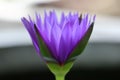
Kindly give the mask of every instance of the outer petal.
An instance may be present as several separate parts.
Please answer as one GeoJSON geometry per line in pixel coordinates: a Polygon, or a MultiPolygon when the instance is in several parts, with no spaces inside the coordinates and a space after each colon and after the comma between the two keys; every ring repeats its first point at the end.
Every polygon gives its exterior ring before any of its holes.
{"type": "Polygon", "coordinates": [[[73,48],[72,52],[69,56],[68,60],[66,61],[70,61],[75,59],[75,57],[76,57],[80,54],[81,54],[85,47],[88,42],[89,38],[90,38],[91,32],[92,32],[94,23],[92,23],[85,34],[86,35],[83,35],[82,39],[79,41],[77,45],[73,48]]]}
{"type": "Polygon", "coordinates": [[[33,27],[30,23],[29,21],[28,23],[28,20],[24,18],[21,19],[25,27],[28,31],[32,40],[34,46],[37,52],[40,53],[37,40],[35,32],[32,27],[33,27]]]}
{"type": "Polygon", "coordinates": [[[48,62],[52,62],[50,61],[55,62],[56,62],[53,55],[51,54],[52,52],[50,48],[46,42],[44,40],[37,28],[35,24],[34,27],[36,32],[37,38],[37,39],[39,43],[39,47],[41,54],[40,53],[41,57],[43,57],[44,60],[48,62]]]}

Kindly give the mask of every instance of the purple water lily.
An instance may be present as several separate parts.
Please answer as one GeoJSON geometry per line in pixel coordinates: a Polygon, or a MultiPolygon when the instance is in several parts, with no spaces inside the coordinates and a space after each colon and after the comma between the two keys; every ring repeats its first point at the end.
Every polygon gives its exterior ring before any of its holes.
{"type": "Polygon", "coordinates": [[[44,60],[45,58],[45,61],[49,61],[49,59],[53,60],[52,59],[60,64],[64,64],[64,63],[80,54],[83,50],[91,34],[93,25],[95,20],[95,16],[92,16],[92,17],[87,14],[82,16],[82,14],[80,17],[78,13],[72,14],[74,13],[70,13],[66,16],[63,12],[61,15],[61,17],[59,21],[58,18],[55,12],[56,11],[50,11],[48,15],[45,11],[45,15],[43,20],[42,20],[40,15],[36,14],[36,19],[35,21],[30,18],[30,16],[28,20],[27,19],[23,17],[22,20],[23,23],[25,27],[29,33],[32,39],[33,44],[38,54],[39,53],[44,60]]]}

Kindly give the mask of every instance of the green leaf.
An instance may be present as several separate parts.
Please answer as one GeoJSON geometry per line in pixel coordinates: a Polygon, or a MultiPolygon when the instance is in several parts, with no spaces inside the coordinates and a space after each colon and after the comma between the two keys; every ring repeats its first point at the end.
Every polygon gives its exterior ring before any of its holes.
{"type": "Polygon", "coordinates": [[[83,37],[79,42],[69,57],[67,62],[72,61],[74,61],[75,60],[77,56],[81,54],[85,48],[87,44],[93,29],[94,23],[92,23],[89,28],[85,35],[83,37]]]}

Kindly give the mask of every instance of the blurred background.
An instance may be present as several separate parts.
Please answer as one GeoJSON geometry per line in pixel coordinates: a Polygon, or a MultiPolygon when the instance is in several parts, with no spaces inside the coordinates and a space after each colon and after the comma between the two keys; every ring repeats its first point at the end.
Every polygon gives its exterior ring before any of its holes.
{"type": "Polygon", "coordinates": [[[43,17],[43,14],[44,10],[48,11],[54,9],[57,13],[59,17],[62,11],[63,12],[67,13],[71,11],[72,12],[86,13],[95,14],[97,15],[95,24],[93,32],[88,44],[84,52],[79,57],[76,61],[73,67],[66,77],[67,80],[74,80],[72,79],[81,80],[86,80],[90,79],[95,80],[101,80],[110,79],[114,80],[118,78],[120,78],[120,73],[119,75],[120,69],[120,0],[0,0],[0,74],[1,78],[5,78],[1,80],[3,80],[6,78],[12,79],[23,80],[54,80],[54,76],[50,72],[46,66],[41,60],[33,48],[31,40],[26,30],[22,24],[21,19],[22,16],[27,17],[29,13],[29,15],[34,17],[34,13],[37,12],[41,14],[43,17]]]}

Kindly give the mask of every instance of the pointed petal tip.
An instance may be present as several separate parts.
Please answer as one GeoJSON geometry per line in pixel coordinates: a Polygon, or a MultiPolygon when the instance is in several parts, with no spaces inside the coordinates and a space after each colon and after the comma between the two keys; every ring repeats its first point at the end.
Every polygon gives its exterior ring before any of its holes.
{"type": "Polygon", "coordinates": [[[26,22],[28,22],[26,18],[24,17],[22,17],[21,20],[24,25],[26,22]]]}
{"type": "Polygon", "coordinates": [[[27,18],[23,17],[21,19],[22,21],[26,19],[27,18]]]}
{"type": "Polygon", "coordinates": [[[95,22],[96,16],[95,14],[93,17],[93,22],[95,22]]]}

